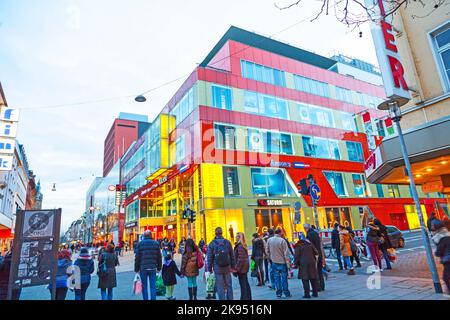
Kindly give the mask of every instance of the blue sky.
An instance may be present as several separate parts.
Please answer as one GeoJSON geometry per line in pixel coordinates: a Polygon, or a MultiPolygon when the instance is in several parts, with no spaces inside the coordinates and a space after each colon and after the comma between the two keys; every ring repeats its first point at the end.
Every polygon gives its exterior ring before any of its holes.
{"type": "MultiPolygon", "coordinates": [[[[306,0],[303,6],[281,11],[276,8],[273,0],[192,0],[188,1],[112,0],[41,0],[37,1],[13,0],[0,0],[0,77],[9,106],[22,108],[18,134],[19,141],[24,144],[30,166],[41,180],[44,196],[43,207],[48,208],[62,207],[63,211],[63,230],[84,211],[85,194],[94,176],[102,175],[103,143],[114,118],[120,111],[147,114],[152,121],[182,82],[182,80],[148,94],[146,103],[136,103],[130,97],[99,103],[57,108],[40,108],[36,107],[134,95],[191,72],[231,25],[268,35],[273,34],[312,15],[318,9],[318,1],[306,0]],[[54,182],[58,191],[50,191],[54,182]]],[[[362,27],[363,37],[359,39],[358,30],[352,33],[331,16],[303,23],[276,35],[276,39],[328,56],[338,51],[376,64],[376,57],[368,25],[362,27]]],[[[283,5],[290,1],[280,0],[278,4],[283,5]]]]}

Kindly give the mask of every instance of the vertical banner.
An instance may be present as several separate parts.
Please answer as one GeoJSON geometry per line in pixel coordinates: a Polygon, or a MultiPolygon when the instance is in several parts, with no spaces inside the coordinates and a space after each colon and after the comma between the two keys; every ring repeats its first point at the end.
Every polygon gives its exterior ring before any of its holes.
{"type": "Polygon", "coordinates": [[[25,287],[52,284],[53,291],[52,296],[54,300],[57,265],[57,255],[59,246],[60,234],[61,208],[52,210],[18,210],[16,216],[16,221],[11,268],[9,280],[8,298],[10,299],[12,295],[12,290],[25,287]]]}
{"type": "Polygon", "coordinates": [[[366,135],[368,143],[369,150],[372,151],[376,149],[376,145],[375,138],[373,134],[373,127],[370,113],[368,111],[362,114],[362,115],[364,126],[364,131],[366,135]]]}

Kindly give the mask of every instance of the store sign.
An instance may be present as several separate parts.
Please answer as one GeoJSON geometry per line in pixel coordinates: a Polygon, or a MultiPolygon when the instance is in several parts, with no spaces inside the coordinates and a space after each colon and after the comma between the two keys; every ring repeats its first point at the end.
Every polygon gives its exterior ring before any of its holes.
{"type": "Polygon", "coordinates": [[[125,223],[125,228],[132,228],[137,226],[137,221],[132,221],[134,222],[130,222],[126,224],[125,223]]]}
{"type": "Polygon", "coordinates": [[[382,164],[382,160],[380,148],[379,147],[375,149],[375,150],[367,159],[364,164],[365,175],[368,177],[382,164]]]}
{"type": "Polygon", "coordinates": [[[385,20],[385,16],[389,11],[390,7],[385,5],[389,2],[385,0],[365,0],[366,5],[368,8],[372,8],[376,16],[380,17],[380,20],[376,22],[371,22],[371,30],[382,75],[385,91],[388,98],[403,98],[403,101],[407,102],[410,98],[409,89],[404,77],[404,69],[400,59],[393,32],[393,28],[391,24],[385,20]]]}
{"type": "Polygon", "coordinates": [[[7,122],[0,121],[0,136],[2,137],[15,138],[17,135],[17,123],[7,122]]]}
{"type": "Polygon", "coordinates": [[[19,109],[16,109],[5,106],[2,106],[2,107],[0,111],[0,120],[4,121],[13,122],[18,122],[19,120],[19,109]]]}
{"type": "Polygon", "coordinates": [[[310,168],[310,164],[306,164],[303,162],[293,162],[293,167],[299,169],[310,168]]]}
{"type": "Polygon", "coordinates": [[[13,156],[11,155],[0,155],[0,171],[8,171],[12,170],[13,158],[13,156]]]}
{"type": "Polygon", "coordinates": [[[15,149],[15,139],[0,138],[0,154],[13,154],[15,149]]]}
{"type": "Polygon", "coordinates": [[[238,171],[237,167],[223,167],[224,190],[226,196],[235,196],[240,195],[240,190],[238,176],[238,171]]]}
{"type": "Polygon", "coordinates": [[[439,180],[440,181],[435,181],[424,183],[422,186],[422,191],[425,193],[439,192],[443,192],[444,187],[443,182],[439,180]]]}
{"type": "Polygon", "coordinates": [[[258,199],[257,202],[258,206],[266,207],[269,206],[282,206],[283,204],[282,200],[280,199],[258,199]]]}

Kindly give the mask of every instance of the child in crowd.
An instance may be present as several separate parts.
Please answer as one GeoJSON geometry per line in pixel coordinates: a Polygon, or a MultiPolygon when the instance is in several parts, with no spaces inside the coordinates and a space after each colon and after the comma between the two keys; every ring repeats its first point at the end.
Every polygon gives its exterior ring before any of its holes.
{"type": "Polygon", "coordinates": [[[176,299],[173,295],[174,287],[177,283],[176,276],[183,277],[176,264],[172,259],[172,254],[168,253],[164,258],[164,262],[161,273],[164,285],[166,286],[166,298],[169,300],[176,300],[176,299]]]}

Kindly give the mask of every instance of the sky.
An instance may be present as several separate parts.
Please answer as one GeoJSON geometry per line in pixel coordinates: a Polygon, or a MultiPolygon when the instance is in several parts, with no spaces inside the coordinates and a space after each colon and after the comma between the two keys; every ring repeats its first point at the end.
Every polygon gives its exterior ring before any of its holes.
{"type": "Polygon", "coordinates": [[[287,0],[192,0],[186,1],[122,0],[0,0],[0,78],[9,107],[21,108],[18,136],[19,143],[24,144],[30,168],[41,182],[45,209],[62,208],[62,230],[66,230],[72,221],[80,217],[85,209],[85,195],[94,177],[102,175],[104,140],[114,120],[120,112],[146,114],[152,121],[184,81],[180,80],[149,93],[145,103],[135,103],[133,96],[192,72],[231,25],[259,33],[326,56],[341,53],[377,64],[374,47],[368,24],[361,26],[362,36],[338,22],[334,16],[324,16],[313,22],[308,20],[320,7],[318,0],[302,0],[303,4],[287,10],[279,10],[274,4],[281,6],[294,2],[287,0]],[[106,99],[117,98],[102,102],[71,105],[66,104],[106,99]],[[57,191],[51,190],[55,182],[57,191]],[[48,108],[57,105],[65,106],[48,108]]]}

